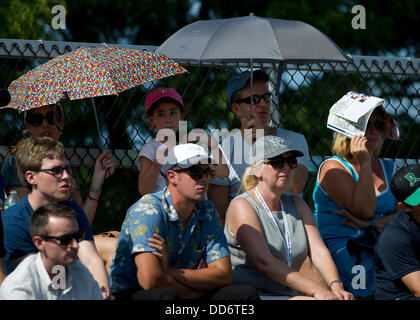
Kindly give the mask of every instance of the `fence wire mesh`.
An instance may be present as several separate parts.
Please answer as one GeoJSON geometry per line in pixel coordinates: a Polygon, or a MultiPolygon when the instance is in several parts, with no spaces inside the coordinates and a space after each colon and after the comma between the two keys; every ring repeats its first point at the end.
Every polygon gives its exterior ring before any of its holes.
{"type": "MultiPolygon", "coordinates": [[[[307,139],[312,162],[310,174],[304,193],[305,200],[312,206],[312,191],[315,183],[317,167],[324,158],[330,156],[332,133],[326,126],[329,108],[347,92],[353,90],[385,99],[385,108],[398,122],[402,141],[385,141],[380,156],[393,159],[399,167],[405,163],[419,163],[420,143],[417,137],[420,131],[419,97],[420,85],[420,59],[354,56],[351,64],[324,63],[309,65],[288,65],[282,74],[278,94],[272,95],[272,125],[302,133],[307,139]]],[[[126,91],[117,96],[97,97],[95,101],[105,147],[113,153],[117,172],[105,181],[101,198],[93,225],[94,233],[112,229],[119,229],[128,207],[139,198],[137,183],[138,178],[137,155],[143,144],[153,139],[155,132],[149,129],[149,124],[144,113],[144,100],[147,93],[159,86],[175,87],[182,96],[187,108],[185,117],[190,127],[203,128],[209,133],[214,129],[232,129],[240,127],[239,121],[228,107],[225,88],[230,77],[234,74],[248,69],[243,65],[216,65],[196,64],[192,62],[183,65],[189,73],[146,84],[126,91]]],[[[79,170],[81,194],[85,198],[90,184],[94,161],[99,153],[101,145],[95,125],[95,120],[91,100],[85,99],[63,103],[66,122],[60,141],[67,147],[69,158],[73,166],[79,170]]],[[[7,88],[13,80],[34,67],[58,55],[72,51],[81,46],[100,46],[101,44],[49,42],[26,40],[0,39],[0,88],[7,88]]],[[[11,148],[25,136],[23,115],[14,110],[3,108],[0,119],[2,127],[0,134],[0,162],[10,155],[11,148]]],[[[272,65],[255,66],[264,69],[270,76],[270,89],[275,90],[277,79],[277,66],[272,65]]],[[[154,51],[154,47],[138,46],[124,46],[154,51]]]]}

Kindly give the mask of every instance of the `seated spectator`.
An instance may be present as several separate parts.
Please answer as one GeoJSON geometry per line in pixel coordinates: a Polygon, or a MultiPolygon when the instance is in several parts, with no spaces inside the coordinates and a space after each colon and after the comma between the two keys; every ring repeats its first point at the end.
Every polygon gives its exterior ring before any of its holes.
{"type": "Polygon", "coordinates": [[[376,279],[375,298],[379,300],[420,300],[420,165],[407,165],[398,170],[394,175],[391,182],[391,190],[398,202],[398,209],[402,210],[389,222],[380,235],[375,248],[375,275],[376,279]]]}
{"type": "Polygon", "coordinates": [[[276,295],[278,299],[312,299],[345,300],[354,298],[352,294],[344,290],[336,268],[328,250],[322,240],[316,226],[311,210],[300,196],[284,194],[293,178],[294,171],[297,166],[297,157],[304,156],[301,151],[291,148],[285,140],[277,136],[265,136],[256,140],[251,149],[249,156],[252,164],[244,174],[242,185],[245,192],[234,199],[229,206],[226,217],[225,232],[229,247],[233,271],[233,283],[249,284],[257,288],[262,296],[276,295]],[[302,264],[308,256],[313,264],[323,275],[325,282],[329,284],[329,290],[299,271],[302,264]]]}
{"type": "Polygon", "coordinates": [[[256,138],[258,128],[264,135],[271,135],[278,136],[286,140],[292,148],[299,150],[305,155],[298,160],[298,165],[293,180],[290,184],[289,190],[294,194],[301,194],[305,186],[307,180],[308,174],[307,168],[310,163],[308,146],[305,137],[299,133],[281,128],[270,127],[269,122],[271,115],[271,95],[268,88],[269,76],[262,70],[257,70],[253,72],[253,97],[251,106],[251,88],[250,79],[251,73],[248,71],[232,76],[228,82],[226,90],[228,102],[228,106],[240,121],[241,127],[233,131],[222,143],[222,149],[227,159],[229,167],[229,176],[225,179],[216,178],[210,182],[208,197],[216,206],[216,208],[224,223],[226,211],[231,200],[239,194],[239,190],[244,173],[249,165],[251,164],[248,158],[249,151],[256,138]]]}
{"type": "Polygon", "coordinates": [[[4,246],[3,235],[3,225],[1,219],[0,220],[0,286],[3,281],[5,277],[5,273],[3,263],[4,263],[3,259],[6,253],[4,246]]]}
{"type": "Polygon", "coordinates": [[[178,145],[170,150],[161,171],[166,176],[168,186],[161,191],[144,196],[129,208],[119,236],[117,246],[110,269],[111,289],[117,300],[121,298],[133,299],[134,294],[153,288],[169,287],[175,290],[181,298],[196,299],[196,298],[221,300],[228,299],[240,300],[259,298],[254,288],[247,286],[231,285],[232,273],[227,244],[223,232],[223,228],[214,206],[210,201],[204,200],[210,178],[214,176],[214,172],[209,166],[209,156],[207,151],[199,145],[188,143],[178,145]]]}
{"type": "MultiPolygon", "coordinates": [[[[179,122],[184,120],[185,108],[182,98],[174,88],[159,87],[152,91],[146,96],[145,105],[145,112],[148,120],[151,124],[158,132],[165,129],[174,131],[177,143],[179,143],[179,122]]],[[[163,148],[162,155],[167,147],[158,139],[156,138],[143,145],[139,153],[138,160],[139,173],[138,180],[138,188],[140,195],[144,195],[162,190],[166,187],[165,179],[160,173],[164,159],[158,159],[158,149],[163,148]]],[[[218,142],[210,136],[206,135],[200,138],[200,142],[206,144],[212,152],[217,152],[219,157],[218,159],[222,159],[222,152],[218,148],[218,142]]],[[[228,169],[225,161],[221,161],[215,166],[216,176],[223,178],[228,176],[228,169]]]]}
{"type": "Polygon", "coordinates": [[[83,240],[84,232],[79,230],[76,211],[69,206],[57,204],[48,204],[38,208],[32,215],[30,219],[30,235],[35,246],[40,252],[28,255],[6,279],[0,287],[0,300],[103,300],[101,290],[89,271],[78,259],[79,242],[83,240]]]}
{"type": "Polygon", "coordinates": [[[44,205],[58,203],[67,205],[75,209],[77,213],[77,220],[80,230],[86,233],[85,239],[80,244],[78,255],[80,260],[89,270],[100,286],[105,299],[110,297],[108,277],[103,262],[99,256],[94,245],[92,232],[89,223],[83,210],[74,200],[66,200],[70,197],[72,184],[71,171],[66,156],[64,147],[61,143],[50,138],[44,137],[38,138],[32,137],[23,140],[19,145],[16,155],[16,162],[19,178],[24,186],[30,191],[18,203],[4,211],[2,215],[2,220],[4,228],[4,241],[6,250],[5,263],[6,273],[9,274],[29,254],[38,251],[33,243],[30,234],[29,226],[30,218],[35,210],[44,205]]]}
{"type": "MultiPolygon", "coordinates": [[[[114,164],[112,156],[108,151],[103,151],[98,157],[95,162],[94,171],[87,198],[84,202],[80,193],[78,176],[75,170],[72,175],[74,180],[72,194],[72,199],[76,201],[84,210],[87,216],[89,223],[92,224],[95,216],[104,180],[109,175],[114,173],[114,164]]],[[[58,103],[54,105],[50,105],[30,110],[24,113],[24,121],[25,129],[34,137],[50,137],[57,142],[65,126],[65,121],[62,106],[58,103]]],[[[16,154],[5,159],[0,173],[4,176],[5,188],[7,195],[13,189],[17,190],[19,198],[23,198],[28,192],[19,179],[16,166],[16,154]]]]}
{"type": "Polygon", "coordinates": [[[332,145],[333,157],[323,162],[319,167],[316,183],[313,193],[315,219],[322,237],[327,246],[336,265],[345,288],[354,294],[356,298],[373,299],[375,285],[374,276],[373,250],[375,244],[376,228],[381,229],[396,214],[396,201],[390,190],[389,183],[396,167],[392,161],[379,158],[383,138],[391,123],[390,117],[380,105],[371,114],[364,136],[357,135],[350,139],[340,133],[335,133],[332,145]],[[365,285],[353,284],[353,280],[358,274],[356,266],[364,267],[366,278],[365,285]]]}
{"type": "MultiPolygon", "coordinates": [[[[73,184],[72,185],[72,191],[70,199],[75,200],[83,209],[91,226],[94,220],[102,191],[103,180],[115,171],[112,155],[107,151],[103,151],[95,161],[94,170],[87,198],[83,201],[80,191],[79,177],[76,170],[72,171],[73,184]]],[[[57,103],[58,104],[45,106],[24,112],[24,121],[25,129],[32,137],[49,137],[57,141],[65,127],[65,120],[63,110],[61,104],[57,103]]],[[[17,190],[19,198],[23,198],[29,191],[23,186],[18,177],[16,165],[16,155],[14,154],[4,161],[1,172],[5,180],[5,187],[7,194],[13,189],[17,190]]],[[[94,236],[95,241],[98,245],[99,249],[110,247],[109,241],[115,246],[115,241],[104,237],[94,236]]],[[[99,250],[99,253],[105,264],[109,264],[112,258],[112,251],[110,255],[109,250],[99,250]]]]}
{"type": "MultiPolygon", "coordinates": [[[[3,235],[3,227],[1,219],[0,220],[0,285],[5,278],[5,274],[3,264],[3,258],[6,254],[4,246],[3,235]]],[[[4,189],[4,185],[2,177],[0,173],[0,194],[1,206],[0,211],[2,214],[3,210],[3,206],[5,198],[4,189]]]]}

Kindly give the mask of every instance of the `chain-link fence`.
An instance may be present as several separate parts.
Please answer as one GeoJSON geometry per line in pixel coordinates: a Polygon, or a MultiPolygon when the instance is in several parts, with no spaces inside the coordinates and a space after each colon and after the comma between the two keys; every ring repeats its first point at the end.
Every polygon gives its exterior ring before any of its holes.
{"type": "MultiPolygon", "coordinates": [[[[384,107],[398,122],[402,141],[384,141],[381,156],[392,159],[400,166],[405,163],[419,162],[420,144],[417,136],[420,132],[419,96],[420,90],[420,59],[380,57],[352,56],[352,64],[328,63],[305,65],[287,65],[286,70],[282,73],[279,94],[272,97],[272,125],[302,133],[307,139],[312,161],[309,179],[304,192],[305,199],[312,206],[312,192],[315,181],[317,167],[322,160],[330,155],[332,132],[326,128],[328,109],[348,91],[352,90],[384,98],[386,102],[384,107]]],[[[127,208],[139,198],[137,185],[138,171],[136,164],[138,152],[144,143],[153,139],[155,132],[151,131],[144,113],[144,98],[149,91],[158,86],[175,87],[182,96],[187,108],[185,118],[191,127],[202,128],[211,133],[212,129],[226,128],[231,130],[240,126],[239,121],[227,106],[225,88],[230,76],[246,69],[243,65],[190,64],[182,64],[189,72],[185,74],[157,81],[128,90],[119,95],[95,98],[103,138],[106,146],[113,154],[116,165],[116,173],[105,181],[102,195],[93,226],[95,232],[120,228],[127,208]]],[[[87,99],[64,103],[66,125],[60,139],[67,148],[72,165],[78,169],[82,196],[85,197],[90,184],[94,161],[100,150],[91,101],[87,99]]],[[[27,71],[56,56],[76,49],[81,46],[101,46],[102,44],[0,39],[0,88],[7,88],[12,81],[27,71]]],[[[23,115],[12,109],[1,109],[0,163],[9,155],[11,148],[24,136],[23,115]]],[[[277,79],[277,66],[273,65],[256,66],[265,69],[270,75],[270,87],[275,91],[277,79]]],[[[156,47],[138,46],[120,46],[151,50],[156,47]]]]}

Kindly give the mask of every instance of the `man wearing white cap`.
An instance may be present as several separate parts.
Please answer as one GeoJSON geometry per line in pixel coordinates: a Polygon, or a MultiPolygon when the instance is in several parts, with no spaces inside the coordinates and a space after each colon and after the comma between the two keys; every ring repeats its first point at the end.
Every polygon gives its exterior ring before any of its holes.
{"type": "Polygon", "coordinates": [[[167,187],[161,191],[146,195],[129,208],[121,230],[116,250],[110,270],[111,282],[111,290],[117,299],[134,299],[143,292],[143,298],[150,289],[174,290],[182,298],[198,298],[222,300],[229,299],[258,299],[258,293],[254,288],[247,285],[232,285],[232,273],[228,247],[221,222],[212,203],[205,198],[210,178],[214,177],[214,171],[208,166],[212,158],[204,148],[195,144],[188,143],[178,145],[171,149],[161,171],[167,181],[167,187]]]}

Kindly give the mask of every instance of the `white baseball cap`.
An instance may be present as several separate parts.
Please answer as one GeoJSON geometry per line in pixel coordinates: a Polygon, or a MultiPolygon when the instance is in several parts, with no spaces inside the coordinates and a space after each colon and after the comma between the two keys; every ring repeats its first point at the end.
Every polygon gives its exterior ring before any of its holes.
{"type": "Polygon", "coordinates": [[[185,169],[190,167],[199,163],[209,164],[213,158],[205,148],[199,145],[191,143],[177,145],[169,151],[168,155],[161,169],[161,173],[166,176],[167,171],[171,169],[176,166],[185,169]]]}

